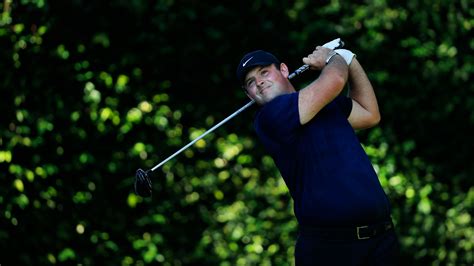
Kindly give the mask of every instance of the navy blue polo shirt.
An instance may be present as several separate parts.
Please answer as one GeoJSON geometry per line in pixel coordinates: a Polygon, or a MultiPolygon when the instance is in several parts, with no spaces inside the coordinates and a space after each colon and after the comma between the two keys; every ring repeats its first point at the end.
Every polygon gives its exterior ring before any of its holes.
{"type": "Polygon", "coordinates": [[[282,176],[289,190],[294,202],[295,215],[300,225],[313,226],[355,226],[375,223],[388,220],[390,216],[390,208],[389,203],[371,163],[347,119],[352,109],[352,100],[344,96],[339,96],[326,106],[310,121],[304,125],[300,125],[298,106],[298,92],[279,96],[263,106],[256,114],[254,126],[258,137],[272,157],[282,176]]]}

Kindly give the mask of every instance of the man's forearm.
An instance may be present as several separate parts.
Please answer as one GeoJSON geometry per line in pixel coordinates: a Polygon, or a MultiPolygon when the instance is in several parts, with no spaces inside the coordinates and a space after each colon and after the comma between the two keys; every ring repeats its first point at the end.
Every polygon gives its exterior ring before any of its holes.
{"type": "Polygon", "coordinates": [[[343,89],[348,77],[348,68],[344,60],[341,56],[337,55],[331,58],[323,69],[320,76],[314,81],[299,92],[299,99],[298,104],[301,124],[304,124],[311,120],[319,111],[336,97],[343,89]]]}
{"type": "Polygon", "coordinates": [[[349,95],[352,99],[358,103],[365,109],[370,113],[380,119],[380,115],[377,101],[375,93],[371,83],[366,74],[363,68],[360,64],[358,60],[354,58],[351,63],[349,67],[349,82],[350,86],[349,95]]]}

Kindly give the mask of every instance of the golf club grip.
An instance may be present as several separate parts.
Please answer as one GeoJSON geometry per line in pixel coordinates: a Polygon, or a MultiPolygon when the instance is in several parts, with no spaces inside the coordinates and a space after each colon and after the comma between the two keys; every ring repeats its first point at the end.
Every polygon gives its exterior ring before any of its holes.
{"type": "Polygon", "coordinates": [[[288,79],[291,79],[296,76],[299,75],[305,71],[309,69],[309,65],[306,64],[302,66],[296,70],[288,76],[288,79]]]}

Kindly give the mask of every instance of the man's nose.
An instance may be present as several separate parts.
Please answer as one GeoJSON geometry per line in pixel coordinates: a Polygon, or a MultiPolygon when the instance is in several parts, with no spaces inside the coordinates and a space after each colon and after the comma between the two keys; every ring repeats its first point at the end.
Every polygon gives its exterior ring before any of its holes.
{"type": "Polygon", "coordinates": [[[261,86],[264,82],[264,79],[260,77],[257,77],[255,81],[257,85],[257,86],[261,86]]]}

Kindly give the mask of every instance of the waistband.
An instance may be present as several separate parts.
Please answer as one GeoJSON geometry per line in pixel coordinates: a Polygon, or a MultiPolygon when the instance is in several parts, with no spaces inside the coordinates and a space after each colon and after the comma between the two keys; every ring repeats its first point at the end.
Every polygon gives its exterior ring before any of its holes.
{"type": "Polygon", "coordinates": [[[357,226],[351,227],[322,227],[300,226],[299,229],[300,234],[304,236],[311,236],[323,238],[329,240],[366,240],[375,237],[388,231],[393,230],[394,226],[392,220],[374,224],[357,226]]]}

